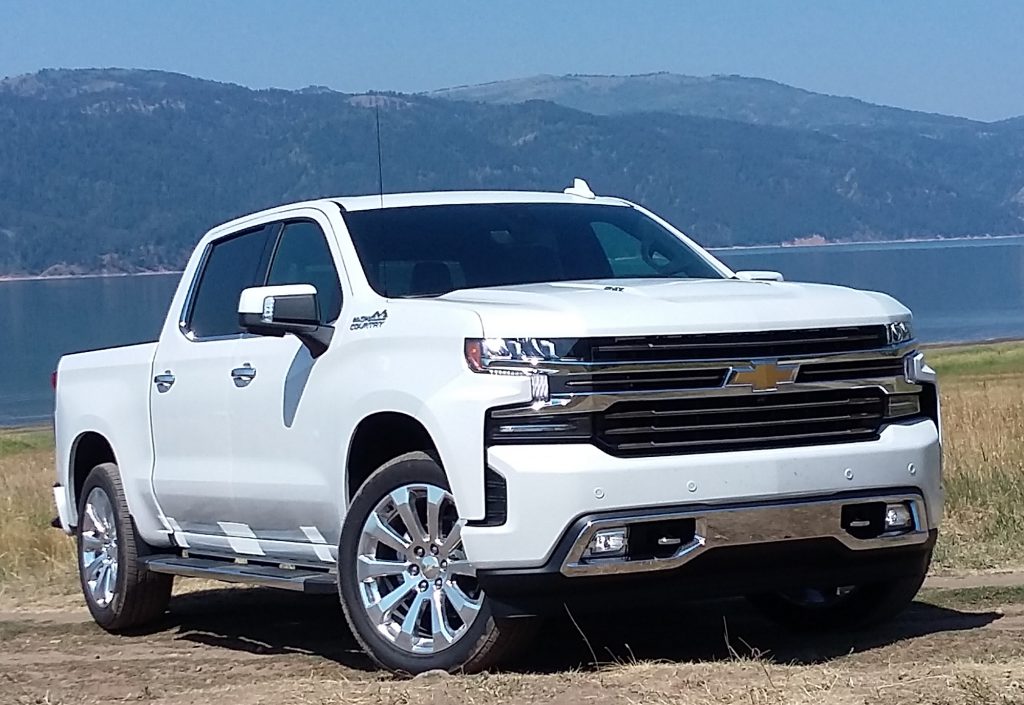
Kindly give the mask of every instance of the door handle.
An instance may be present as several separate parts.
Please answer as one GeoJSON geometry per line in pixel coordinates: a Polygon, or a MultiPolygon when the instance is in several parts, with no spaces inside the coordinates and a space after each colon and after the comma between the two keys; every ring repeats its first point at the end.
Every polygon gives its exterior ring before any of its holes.
{"type": "Polygon", "coordinates": [[[155,376],[153,381],[156,386],[158,391],[162,393],[168,391],[175,382],[175,376],[168,370],[163,373],[155,376]]]}
{"type": "Polygon", "coordinates": [[[245,363],[242,367],[234,368],[231,372],[231,376],[234,382],[237,387],[243,387],[249,384],[256,376],[256,369],[249,364],[251,363],[245,363]]]}

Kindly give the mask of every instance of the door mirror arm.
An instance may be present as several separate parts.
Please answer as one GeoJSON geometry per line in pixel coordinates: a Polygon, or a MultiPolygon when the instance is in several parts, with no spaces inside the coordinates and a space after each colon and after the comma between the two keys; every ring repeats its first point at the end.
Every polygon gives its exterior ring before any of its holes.
{"type": "Polygon", "coordinates": [[[333,326],[325,325],[318,325],[315,330],[308,332],[295,333],[296,337],[306,346],[309,351],[312,358],[316,359],[328,350],[335,329],[333,326]]]}
{"type": "Polygon", "coordinates": [[[296,284],[248,288],[242,291],[238,305],[239,322],[244,331],[257,335],[279,337],[289,333],[296,336],[307,348],[314,359],[321,356],[328,348],[334,334],[334,327],[320,323],[319,305],[315,287],[308,284],[296,284]]]}

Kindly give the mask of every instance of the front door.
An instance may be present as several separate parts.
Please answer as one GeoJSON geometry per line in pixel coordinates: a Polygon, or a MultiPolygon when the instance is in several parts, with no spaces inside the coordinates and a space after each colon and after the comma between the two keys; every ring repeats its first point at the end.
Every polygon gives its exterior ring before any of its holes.
{"type": "Polygon", "coordinates": [[[236,388],[230,373],[242,335],[238,323],[237,305],[241,290],[261,279],[266,267],[268,244],[273,234],[272,228],[262,226],[210,243],[182,315],[180,330],[165,331],[157,348],[151,391],[151,410],[155,460],[152,483],[160,506],[181,541],[190,536],[224,536],[222,522],[230,522],[234,512],[231,477],[234,451],[231,431],[230,404],[236,388]]]}
{"type": "MultiPolygon", "coordinates": [[[[336,329],[330,350],[316,360],[296,337],[248,337],[238,342],[233,368],[247,370],[245,379],[239,379],[230,394],[233,454],[233,494],[237,520],[250,530],[266,555],[303,562],[333,564],[340,533],[340,519],[343,508],[344,458],[340,456],[335,419],[344,407],[344,399],[338,396],[336,387],[327,376],[337,369],[338,344],[345,331],[336,329]]],[[[325,217],[311,210],[308,218],[285,221],[266,278],[266,285],[312,284],[317,290],[321,324],[333,324],[339,318],[342,302],[338,260],[332,250],[333,233],[325,217]]]]}

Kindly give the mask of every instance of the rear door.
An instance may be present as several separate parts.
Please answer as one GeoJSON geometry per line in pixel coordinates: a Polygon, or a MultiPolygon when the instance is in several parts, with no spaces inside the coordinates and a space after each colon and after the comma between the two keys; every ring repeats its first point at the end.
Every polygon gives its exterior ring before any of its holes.
{"type": "MultiPolygon", "coordinates": [[[[344,391],[326,377],[340,370],[339,348],[346,331],[336,328],[330,349],[316,360],[293,334],[282,337],[248,337],[238,342],[233,367],[251,369],[251,378],[230,389],[234,462],[233,488],[238,520],[258,540],[265,554],[315,562],[332,563],[339,536],[343,500],[343,459],[338,456],[337,425],[333,422],[345,407],[344,391]]],[[[343,308],[338,259],[329,238],[334,238],[328,220],[312,210],[307,217],[285,221],[266,278],[266,285],[311,284],[317,289],[321,324],[334,324],[343,308]]]]}
{"type": "Polygon", "coordinates": [[[230,423],[232,393],[235,389],[231,372],[242,333],[238,323],[237,309],[240,291],[262,280],[269,257],[269,245],[276,230],[271,226],[260,226],[214,241],[208,246],[182,313],[179,330],[163,334],[156,353],[151,391],[151,408],[155,461],[153,475],[154,490],[163,511],[175,529],[190,534],[224,534],[220,522],[230,522],[234,513],[231,480],[233,450],[230,423]]]}

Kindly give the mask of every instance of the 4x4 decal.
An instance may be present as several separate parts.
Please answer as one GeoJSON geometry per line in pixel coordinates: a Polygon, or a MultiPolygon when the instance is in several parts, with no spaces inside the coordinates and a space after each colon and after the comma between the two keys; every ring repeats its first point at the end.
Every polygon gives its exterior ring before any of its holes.
{"type": "Polygon", "coordinates": [[[371,315],[356,316],[353,320],[349,330],[360,330],[370,328],[379,328],[386,322],[388,315],[386,309],[381,311],[376,312],[371,315]]]}

